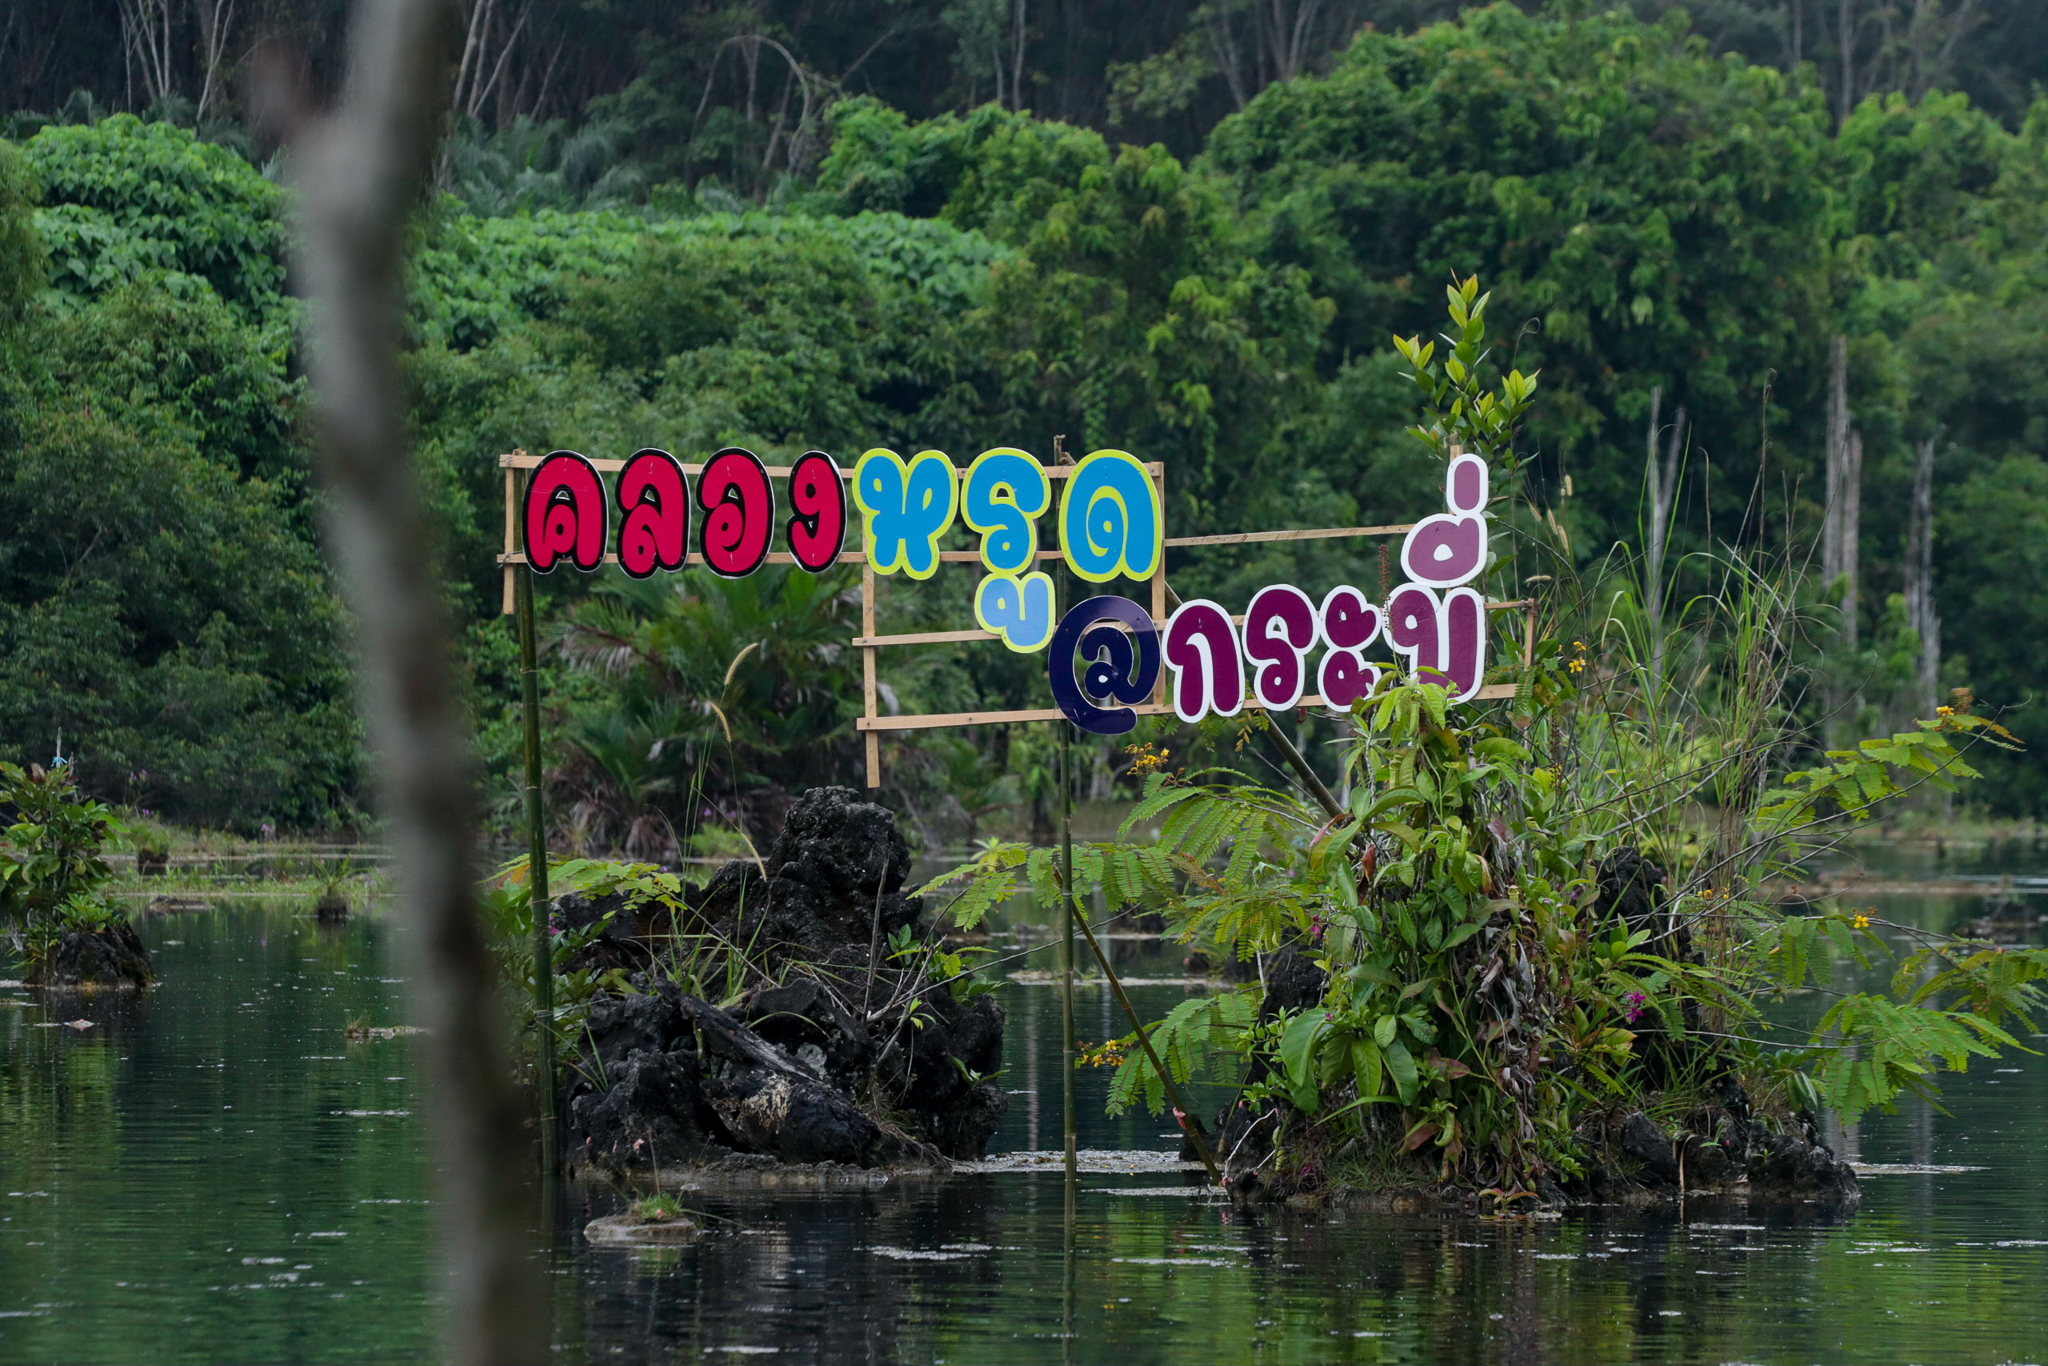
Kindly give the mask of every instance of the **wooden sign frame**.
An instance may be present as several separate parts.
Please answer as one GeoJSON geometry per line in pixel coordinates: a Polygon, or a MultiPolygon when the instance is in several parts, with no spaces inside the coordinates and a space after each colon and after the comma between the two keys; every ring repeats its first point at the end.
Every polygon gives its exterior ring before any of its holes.
{"type": "MultiPolygon", "coordinates": [[[[875,788],[881,784],[880,738],[883,733],[1063,720],[1065,714],[1056,707],[885,716],[878,711],[878,652],[883,649],[1001,641],[996,633],[979,629],[878,634],[876,621],[877,577],[864,552],[857,519],[848,518],[851,543],[842,549],[839,562],[861,564],[861,633],[848,642],[862,653],[863,710],[855,725],[864,738],[866,787],[875,788]]],[[[1372,539],[1407,535],[1412,524],[1232,533],[1164,538],[1167,549],[1335,539],[1372,539]]],[[[515,572],[526,563],[518,531],[519,472],[537,467],[543,458],[521,450],[498,457],[505,488],[504,550],[497,558],[503,570],[503,614],[515,611],[515,572]]],[[[1149,580],[1149,610],[1155,629],[1165,630],[1171,594],[1163,555],[1149,580]]],[[[1533,660],[1535,598],[1486,602],[1488,613],[1520,609],[1525,613],[1524,666],[1533,660]]],[[[1163,670],[1152,701],[1129,708],[1139,716],[1171,715],[1174,709],[1166,699],[1167,680],[1163,670]]],[[[941,563],[981,566],[978,550],[943,550],[938,553],[941,563]]],[[[1515,695],[1514,683],[1480,686],[1472,701],[1497,700],[1515,695]]],[[[1144,467],[1165,506],[1165,465],[1146,461],[1144,467]]],[[[624,459],[591,459],[590,464],[603,474],[623,470],[624,459]]],[[[1069,478],[1076,465],[1044,466],[1050,480],[1069,478]]],[[[1062,550],[1040,548],[1034,556],[1038,563],[1063,560],[1062,550]]],[[[770,551],[765,563],[794,564],[796,559],[787,551],[770,551]]],[[[1321,696],[1307,693],[1296,704],[1302,708],[1322,707],[1321,696]]],[[[791,466],[766,466],[770,478],[787,478],[791,466]]],[[[684,463],[684,473],[694,479],[704,466],[684,463]]],[[[693,550],[685,563],[702,566],[703,555],[693,550]]],[[[607,549],[603,563],[616,564],[617,552],[607,549]]],[[[956,475],[965,477],[965,467],[956,466],[956,475]]]]}

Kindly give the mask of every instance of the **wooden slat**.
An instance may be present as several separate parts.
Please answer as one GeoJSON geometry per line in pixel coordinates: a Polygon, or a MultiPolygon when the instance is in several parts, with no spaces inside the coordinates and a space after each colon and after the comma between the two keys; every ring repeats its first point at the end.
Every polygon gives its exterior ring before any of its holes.
{"type": "MultiPolygon", "coordinates": [[[[968,550],[943,550],[939,552],[939,560],[948,563],[981,563],[981,555],[978,549],[968,550]]],[[[1057,561],[1063,558],[1063,552],[1057,549],[1041,549],[1035,553],[1033,558],[1037,562],[1057,561]]]]}
{"type": "MultiPolygon", "coordinates": [[[[769,552],[764,558],[764,563],[775,564],[797,564],[795,557],[787,552],[769,552]]],[[[523,565],[528,562],[522,550],[498,556],[500,564],[511,565],[523,565]]],[[[707,562],[702,555],[691,551],[686,557],[686,564],[699,567],[707,562]]],[[[616,564],[618,560],[616,552],[608,552],[601,563],[608,565],[616,564]]],[[[863,562],[858,555],[842,555],[842,562],[863,562]]]]}
{"type": "MultiPolygon", "coordinates": [[[[517,552],[515,505],[517,498],[517,475],[514,469],[506,467],[505,476],[504,553],[508,555],[517,552]]],[[[502,615],[513,615],[515,611],[515,568],[501,560],[503,571],[502,615]]]]}
{"type": "MultiPolygon", "coordinates": [[[[1150,614],[1155,622],[1163,624],[1168,618],[1167,600],[1166,559],[1162,549],[1151,583],[1150,614]]],[[[1153,698],[1154,705],[1165,705],[1167,701],[1168,671],[1161,667],[1153,698]]],[[[1166,506],[1163,467],[1155,478],[1162,512],[1166,506]]]]}
{"type": "Polygon", "coordinates": [[[999,635],[976,628],[967,630],[925,632],[854,637],[850,642],[852,646],[866,650],[887,646],[924,645],[1000,640],[999,635]]]}
{"type": "Polygon", "coordinates": [[[1413,529],[1413,524],[1368,527],[1334,528],[1235,533],[1186,537],[1170,537],[1165,540],[1166,547],[1173,548],[1362,537],[1378,537],[1404,534],[1413,529]]]}
{"type": "MultiPolygon", "coordinates": [[[[1056,708],[1035,708],[982,712],[891,716],[857,719],[857,729],[871,733],[878,731],[903,731],[1060,720],[1064,714],[1056,708]]],[[[1471,701],[1500,700],[1513,697],[1518,687],[1513,684],[1483,685],[1471,701]]],[[[1141,703],[1129,708],[1139,716],[1172,714],[1172,706],[1158,703],[1141,703]]],[[[1315,708],[1324,706],[1319,695],[1305,695],[1297,706],[1315,708]]]]}
{"type": "MultiPolygon", "coordinates": [[[[864,742],[866,786],[871,789],[880,787],[879,736],[867,725],[877,718],[878,687],[875,648],[869,647],[862,650],[864,711],[861,728],[867,731],[864,742]]],[[[876,577],[871,566],[863,560],[862,591],[862,630],[864,636],[874,637],[876,622],[876,577]]]]}

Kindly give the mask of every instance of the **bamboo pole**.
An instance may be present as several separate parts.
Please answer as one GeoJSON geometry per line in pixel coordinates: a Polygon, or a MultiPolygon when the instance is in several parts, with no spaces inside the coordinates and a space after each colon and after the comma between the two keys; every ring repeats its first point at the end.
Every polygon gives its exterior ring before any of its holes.
{"type": "Polygon", "coordinates": [[[1073,893],[1072,834],[1072,800],[1073,788],[1071,727],[1063,725],[1060,730],[1058,771],[1061,790],[1062,818],[1062,980],[1061,995],[1063,1120],[1066,1217],[1070,1225],[1076,1214],[1077,1160],[1073,999],[1075,906],[1073,893]]]}
{"type": "MultiPolygon", "coordinates": [[[[876,651],[871,645],[862,648],[863,704],[864,737],[865,783],[869,789],[879,788],[881,781],[879,737],[871,726],[877,718],[878,688],[876,651]]],[[[863,561],[861,597],[862,627],[863,636],[872,638],[876,631],[876,604],[877,584],[872,565],[863,561]]]]}
{"type": "Polygon", "coordinates": [[[529,843],[528,885],[533,928],[533,991],[538,1053],[537,1070],[542,1171],[551,1175],[557,1167],[555,1124],[556,1116],[552,948],[549,931],[550,905],[545,824],[542,795],[536,633],[533,610],[531,572],[517,574],[516,590],[521,666],[526,778],[525,801],[529,843]]]}
{"type": "MultiPolygon", "coordinates": [[[[1194,1121],[1193,1127],[1184,1126],[1213,1183],[1221,1187],[1224,1183],[1206,1138],[1200,1129],[1198,1116],[1184,1101],[1170,1074],[1157,1054],[1121,982],[1083,915],[1075,915],[1077,921],[1116,998],[1130,1021],[1147,1058],[1161,1079],[1174,1109],[1186,1119],[1194,1121]]],[[[1070,888],[1067,899],[1071,908],[1074,900],[1070,888]]]]}

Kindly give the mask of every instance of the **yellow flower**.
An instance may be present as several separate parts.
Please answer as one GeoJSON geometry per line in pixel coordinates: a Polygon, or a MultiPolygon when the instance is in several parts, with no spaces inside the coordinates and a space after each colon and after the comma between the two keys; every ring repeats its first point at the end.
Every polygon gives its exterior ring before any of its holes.
{"type": "Polygon", "coordinates": [[[1857,930],[1866,929],[1870,923],[1870,915],[1858,912],[1852,919],[1852,927],[1857,930]]]}
{"type": "Polygon", "coordinates": [[[1584,667],[1584,660],[1575,658],[1567,662],[1569,671],[1575,674],[1581,672],[1584,667]]]}
{"type": "Polygon", "coordinates": [[[1937,715],[1944,717],[1951,716],[1955,713],[1952,707],[1944,705],[1937,707],[1937,715]]]}

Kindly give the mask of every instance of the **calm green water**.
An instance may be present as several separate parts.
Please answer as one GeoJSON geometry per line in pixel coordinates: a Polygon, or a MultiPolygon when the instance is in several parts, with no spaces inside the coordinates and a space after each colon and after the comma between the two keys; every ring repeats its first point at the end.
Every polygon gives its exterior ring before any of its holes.
{"type": "MultiPolygon", "coordinates": [[[[1867,1121],[1851,1138],[1865,1163],[1983,1166],[1974,1173],[1870,1176],[1862,1209],[1845,1220],[1696,1206],[1678,1214],[1514,1222],[1240,1214],[1190,1192],[1177,1173],[1086,1177],[1070,1251],[1056,1175],[984,1175],[842,1195],[693,1197],[716,1230],[685,1250],[655,1254],[591,1250],[577,1230],[622,1199],[608,1190],[564,1193],[551,1257],[558,1356],[573,1361],[706,1361],[763,1353],[798,1361],[1756,1361],[1996,1361],[2048,1359],[2048,1183],[2041,1132],[2048,1115],[2048,1059],[2021,1055],[1950,1085],[1951,1118],[1921,1108],[1867,1121]]],[[[409,1040],[347,1041],[346,1025],[403,1023],[402,950],[375,916],[330,933],[279,909],[247,908],[154,920],[143,927],[164,980],[147,999],[52,1003],[0,988],[0,1361],[409,1360],[430,1354],[433,1299],[420,1094],[409,1040]]],[[[1008,1083],[1015,1093],[997,1148],[1059,1146],[1058,1001],[1050,988],[1013,987],[1008,1083]]],[[[1105,1072],[1080,1074],[1085,1147],[1168,1148],[1160,1120],[1101,1116],[1105,1072]]],[[[1886,913],[1943,927],[1977,910],[1972,898],[1887,898],[1886,913]]],[[[1083,1039],[1123,1032],[1100,988],[1083,988],[1077,1006],[1083,1039]]],[[[1167,970],[1159,952],[1126,942],[1121,965],[1138,976],[1167,970]]],[[[1178,987],[1140,987],[1140,1009],[1163,1010],[1178,987]]]]}

